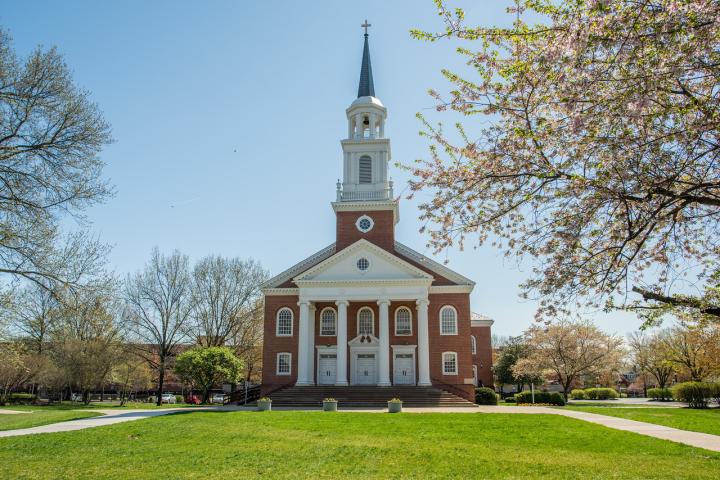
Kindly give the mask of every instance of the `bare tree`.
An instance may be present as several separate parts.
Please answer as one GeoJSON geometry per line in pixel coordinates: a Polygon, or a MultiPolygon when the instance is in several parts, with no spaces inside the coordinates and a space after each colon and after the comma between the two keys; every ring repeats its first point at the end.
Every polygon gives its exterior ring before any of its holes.
{"type": "Polygon", "coordinates": [[[168,256],[162,255],[157,248],[153,248],[149,262],[142,271],[128,277],[125,283],[124,294],[126,304],[125,317],[138,348],[138,353],[143,356],[156,371],[158,392],[157,402],[160,406],[165,376],[169,359],[177,354],[177,347],[183,341],[188,339],[188,330],[190,323],[192,286],[188,257],[177,251],[168,256]]]}
{"type": "Polygon", "coordinates": [[[237,356],[242,360],[245,370],[244,377],[245,381],[249,382],[259,377],[262,370],[262,347],[264,324],[264,309],[262,301],[258,299],[251,309],[250,313],[246,315],[246,320],[241,324],[241,328],[235,330],[229,343],[234,349],[237,356]]]}
{"type": "Polygon", "coordinates": [[[72,288],[83,284],[86,276],[96,274],[102,267],[108,249],[85,231],[63,236],[59,228],[62,216],[69,214],[82,221],[85,208],[102,201],[112,194],[112,188],[100,177],[104,164],[98,156],[102,147],[111,141],[109,126],[95,104],[89,100],[89,93],[75,86],[69,69],[55,48],[44,51],[39,48],[22,61],[14,53],[8,33],[0,30],[0,272],[16,278],[24,278],[41,286],[47,286],[49,282],[72,288]]]}
{"type": "Polygon", "coordinates": [[[529,353],[516,363],[512,373],[516,375],[539,375],[557,381],[562,387],[566,398],[574,382],[582,376],[590,375],[599,376],[604,372],[617,370],[623,355],[622,339],[615,336],[604,333],[589,321],[572,322],[563,320],[547,326],[534,325],[524,332],[529,353]]]}
{"type": "Polygon", "coordinates": [[[14,332],[26,342],[31,350],[39,354],[43,354],[53,328],[59,317],[60,304],[50,288],[33,283],[22,289],[8,306],[7,314],[10,319],[14,332]]]}
{"type": "Polygon", "coordinates": [[[268,274],[259,263],[251,259],[226,258],[212,255],[201,259],[196,265],[193,271],[192,306],[193,330],[197,343],[206,346],[223,346],[231,337],[236,338],[246,335],[242,331],[252,325],[255,304],[260,296],[260,285],[268,278],[268,274]]]}
{"type": "Polygon", "coordinates": [[[675,370],[675,366],[671,360],[669,351],[664,341],[664,334],[660,332],[654,334],[648,335],[642,332],[635,332],[629,336],[628,343],[631,350],[634,362],[642,373],[650,374],[656,380],[658,387],[665,388],[668,384],[675,370]]]}

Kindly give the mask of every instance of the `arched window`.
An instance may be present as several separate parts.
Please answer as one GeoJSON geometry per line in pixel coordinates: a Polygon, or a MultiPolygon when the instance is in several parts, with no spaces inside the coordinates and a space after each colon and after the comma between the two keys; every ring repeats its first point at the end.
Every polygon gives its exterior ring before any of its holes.
{"type": "Polygon", "coordinates": [[[412,318],[410,309],[406,307],[399,307],[395,312],[395,335],[412,335],[412,318]]]}
{"type": "Polygon", "coordinates": [[[457,352],[443,352],[442,357],[442,369],[443,375],[457,375],[458,373],[457,356],[457,352]]]}
{"type": "Polygon", "coordinates": [[[291,353],[286,352],[282,352],[277,354],[276,363],[276,375],[291,375],[291,353]]]}
{"type": "Polygon", "coordinates": [[[359,184],[368,184],[372,183],[372,162],[371,157],[365,155],[359,158],[359,184]]]}
{"type": "Polygon", "coordinates": [[[322,310],[320,318],[320,336],[336,336],[336,314],[334,309],[328,307],[322,310]]]}
{"type": "Polygon", "coordinates": [[[369,307],[364,307],[359,310],[358,315],[358,335],[372,335],[374,332],[374,317],[373,312],[369,307]]]}
{"type": "Polygon", "coordinates": [[[279,310],[277,314],[276,325],[276,336],[292,336],[293,332],[293,311],[289,308],[286,307],[279,310]]]}
{"type": "Polygon", "coordinates": [[[474,356],[477,353],[477,349],[476,340],[475,336],[471,336],[471,352],[474,356]]]}
{"type": "Polygon", "coordinates": [[[457,314],[455,309],[451,306],[444,306],[440,311],[440,335],[457,335],[457,314]]]}

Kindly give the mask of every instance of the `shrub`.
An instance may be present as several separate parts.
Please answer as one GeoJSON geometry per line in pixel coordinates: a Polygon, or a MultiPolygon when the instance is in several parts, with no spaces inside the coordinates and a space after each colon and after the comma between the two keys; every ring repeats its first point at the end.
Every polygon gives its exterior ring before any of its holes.
{"type": "Polygon", "coordinates": [[[581,389],[573,389],[570,394],[570,398],[577,400],[581,400],[586,398],[585,391],[581,389]]]}
{"type": "Polygon", "coordinates": [[[7,399],[8,403],[13,404],[29,404],[33,403],[37,400],[37,396],[33,394],[25,393],[10,393],[7,399]]]}
{"type": "Polygon", "coordinates": [[[648,397],[655,400],[666,401],[672,399],[672,391],[668,388],[649,388],[647,392],[648,397]]]}
{"type": "Polygon", "coordinates": [[[486,387],[475,388],[475,403],[479,405],[498,405],[498,398],[494,390],[490,388],[486,387]]]}
{"type": "Polygon", "coordinates": [[[585,394],[588,399],[597,400],[618,399],[618,393],[614,389],[610,388],[590,388],[584,390],[585,394]]]}
{"type": "Polygon", "coordinates": [[[720,383],[714,383],[716,384],[712,384],[712,396],[720,408],[720,383]]]}
{"type": "Polygon", "coordinates": [[[156,403],[157,401],[157,397],[153,396],[148,396],[147,399],[147,403],[156,403]]]}
{"type": "Polygon", "coordinates": [[[507,397],[504,399],[505,403],[516,403],[516,400],[514,396],[510,396],[512,397],[507,397]]]}
{"type": "Polygon", "coordinates": [[[176,403],[184,403],[184,397],[181,395],[175,395],[176,403]]]}
{"type": "MultiPolygon", "coordinates": [[[[557,392],[535,392],[534,396],[535,404],[546,404],[562,406],[565,406],[565,401],[562,395],[557,392]]],[[[524,391],[515,395],[515,399],[518,404],[533,404],[532,391],[524,391]]]]}
{"type": "Polygon", "coordinates": [[[685,382],[673,386],[672,391],[673,396],[676,400],[687,403],[690,408],[706,408],[708,405],[708,399],[712,397],[715,393],[715,387],[713,384],[702,382],[685,382]]]}

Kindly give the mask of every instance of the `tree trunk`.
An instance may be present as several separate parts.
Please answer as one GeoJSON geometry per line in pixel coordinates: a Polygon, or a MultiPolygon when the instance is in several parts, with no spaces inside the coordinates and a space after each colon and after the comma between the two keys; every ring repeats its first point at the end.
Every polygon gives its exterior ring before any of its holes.
{"type": "Polygon", "coordinates": [[[88,389],[84,389],[82,394],[83,402],[85,405],[89,405],[90,403],[90,390],[88,389]]]}
{"type": "Polygon", "coordinates": [[[165,363],[164,358],[160,363],[158,381],[158,393],[156,401],[156,406],[162,406],[162,396],[164,383],[165,369],[165,363]]]}

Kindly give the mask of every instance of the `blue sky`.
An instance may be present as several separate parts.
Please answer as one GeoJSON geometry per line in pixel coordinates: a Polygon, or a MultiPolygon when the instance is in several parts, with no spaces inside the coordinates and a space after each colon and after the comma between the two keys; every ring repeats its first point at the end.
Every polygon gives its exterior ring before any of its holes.
{"type": "MultiPolygon", "coordinates": [[[[76,82],[90,91],[112,126],[115,143],[105,148],[106,173],[118,191],[112,200],[88,212],[96,233],[114,247],[110,259],[113,270],[122,275],[141,268],[155,244],[165,251],[178,249],[196,259],[211,253],[255,258],[275,274],[334,241],[334,215],[330,205],[335,195],[335,182],[342,174],[340,139],[348,132],[344,111],[356,96],[362,49],[362,22],[366,18],[372,23],[370,42],[376,94],[390,110],[386,131],[392,142],[393,160],[407,163],[426,156],[427,143],[417,135],[421,127],[414,115],[419,111],[436,120],[449,120],[433,111],[427,88],[448,89],[440,73],[441,67],[464,68],[451,42],[423,43],[409,38],[409,28],[439,29],[442,25],[431,0],[341,2],[337,1],[207,1],[125,1],[121,2],[24,0],[2,5],[0,25],[11,33],[19,54],[25,55],[38,45],[57,46],[73,71],[76,82]]],[[[531,264],[517,265],[489,246],[434,257],[478,283],[472,297],[472,309],[496,319],[494,331],[500,335],[518,334],[532,322],[535,302],[519,300],[517,286],[530,272],[531,264]]],[[[397,239],[422,253],[430,254],[420,233],[416,201],[402,200],[397,239]]],[[[489,25],[511,21],[505,12],[508,1],[464,1],[469,21],[489,25]]],[[[633,315],[596,313],[593,317],[602,328],[622,335],[641,324],[633,315]]],[[[396,192],[402,191],[407,181],[406,173],[393,168],[396,192]]]]}

